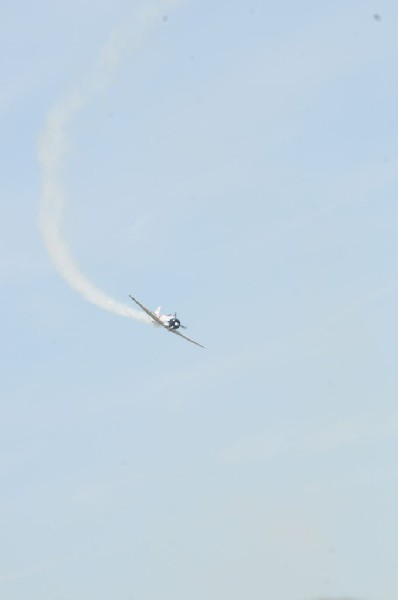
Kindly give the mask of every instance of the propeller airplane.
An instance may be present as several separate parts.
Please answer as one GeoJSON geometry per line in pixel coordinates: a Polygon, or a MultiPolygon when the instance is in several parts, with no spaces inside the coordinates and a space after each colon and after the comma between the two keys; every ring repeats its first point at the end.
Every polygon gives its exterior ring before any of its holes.
{"type": "Polygon", "coordinates": [[[204,346],[192,339],[178,331],[179,328],[186,329],[185,325],[182,325],[180,321],[177,317],[177,313],[171,314],[161,314],[161,309],[160,305],[155,311],[150,310],[132,296],[130,295],[131,300],[134,302],[151,318],[153,325],[158,327],[160,326],[164,328],[168,331],[173,333],[194,344],[203,348],[204,346]]]}

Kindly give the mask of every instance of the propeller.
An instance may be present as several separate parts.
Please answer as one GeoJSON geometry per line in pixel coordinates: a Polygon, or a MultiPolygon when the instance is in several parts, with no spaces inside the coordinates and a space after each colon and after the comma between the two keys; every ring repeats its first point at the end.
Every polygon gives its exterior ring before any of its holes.
{"type": "MultiPolygon", "coordinates": [[[[183,326],[180,322],[179,328],[186,329],[188,328],[184,325],[183,326]]],[[[179,321],[177,318],[177,314],[175,311],[174,316],[174,318],[178,320],[179,321]]]]}
{"type": "Polygon", "coordinates": [[[177,329],[180,327],[180,323],[179,319],[178,319],[174,316],[173,318],[169,320],[169,329],[177,329]]]}
{"type": "Polygon", "coordinates": [[[175,330],[181,328],[185,329],[187,328],[183,325],[181,325],[180,321],[178,318],[176,313],[174,313],[174,315],[171,319],[170,317],[169,323],[168,325],[169,329],[175,330]]]}

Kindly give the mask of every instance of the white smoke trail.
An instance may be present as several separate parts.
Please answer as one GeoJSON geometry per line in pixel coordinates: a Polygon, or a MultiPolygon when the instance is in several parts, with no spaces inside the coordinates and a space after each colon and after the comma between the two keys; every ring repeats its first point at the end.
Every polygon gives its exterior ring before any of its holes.
{"type": "Polygon", "coordinates": [[[61,234],[61,227],[63,211],[66,201],[66,195],[62,183],[61,173],[68,150],[68,128],[75,115],[86,106],[92,96],[106,90],[110,85],[124,53],[128,50],[138,48],[155,24],[160,21],[165,9],[180,2],[164,1],[113,31],[108,42],[102,51],[98,63],[94,69],[90,80],[85,90],[76,90],[67,95],[48,115],[39,142],[39,159],[42,169],[42,191],[39,210],[39,228],[42,235],[48,252],[57,270],[70,286],[87,300],[101,308],[121,316],[131,317],[139,321],[148,322],[149,318],[144,314],[118,302],[100,290],[81,272],[61,234]]]}

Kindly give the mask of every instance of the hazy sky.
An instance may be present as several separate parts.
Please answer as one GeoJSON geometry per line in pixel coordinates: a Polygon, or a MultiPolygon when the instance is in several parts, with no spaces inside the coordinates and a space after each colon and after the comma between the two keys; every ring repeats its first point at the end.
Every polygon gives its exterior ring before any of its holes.
{"type": "Polygon", "coordinates": [[[0,600],[344,600],[394,600],[398,597],[397,538],[398,472],[397,346],[398,254],[398,4],[393,0],[281,0],[192,0],[150,3],[121,0],[38,0],[34,3],[3,3],[0,12],[2,83],[0,90],[2,190],[1,255],[3,372],[0,411],[0,600]],[[205,351],[145,324],[100,309],[71,288],[55,269],[38,227],[39,204],[45,182],[66,198],[59,234],[80,273],[105,294],[127,306],[130,292],[149,306],[177,312],[189,335],[206,345],[205,351]],[[71,94],[82,104],[69,112],[46,146],[46,164],[40,163],[39,150],[56,110],[63,111],[71,94]]]}

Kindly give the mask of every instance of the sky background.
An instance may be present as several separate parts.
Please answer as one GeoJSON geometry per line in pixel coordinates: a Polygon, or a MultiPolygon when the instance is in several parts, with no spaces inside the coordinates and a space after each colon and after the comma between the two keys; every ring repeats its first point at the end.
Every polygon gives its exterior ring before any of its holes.
{"type": "Polygon", "coordinates": [[[3,3],[0,10],[1,84],[0,92],[1,162],[0,282],[2,289],[2,367],[0,413],[0,596],[2,600],[244,600],[397,600],[398,476],[397,342],[398,176],[398,4],[392,0],[281,0],[187,0],[173,9],[162,3],[152,31],[135,45],[143,24],[138,15],[147,4],[124,0],[73,0],[54,2],[38,0],[34,3],[3,3]],[[82,272],[103,291],[127,305],[130,292],[149,307],[177,311],[189,334],[207,347],[203,350],[145,324],[104,312],[71,290],[54,268],[36,225],[42,180],[37,144],[49,111],[73,89],[83,89],[113,29],[123,24],[131,33],[123,59],[109,88],[93,95],[68,126],[70,148],[61,178],[68,196],[61,232],[82,272]]]}

